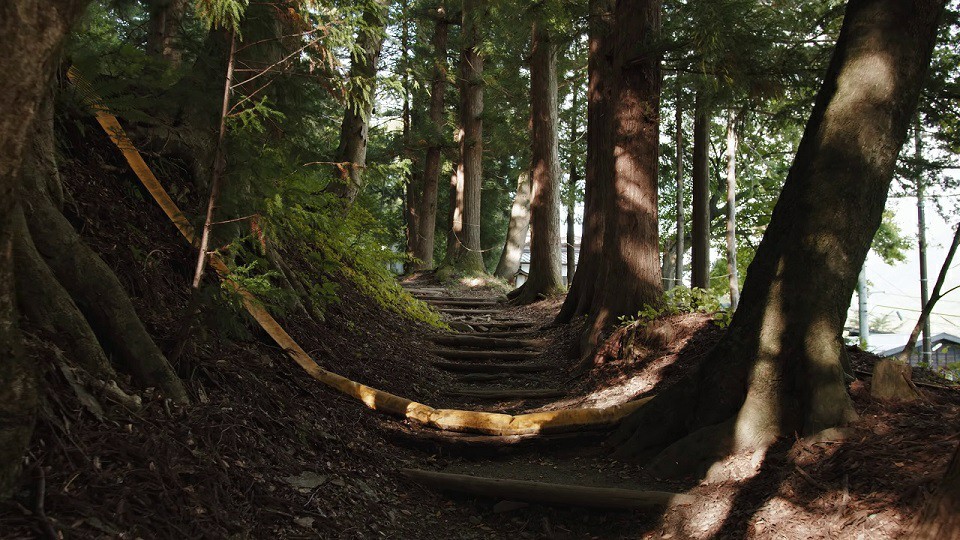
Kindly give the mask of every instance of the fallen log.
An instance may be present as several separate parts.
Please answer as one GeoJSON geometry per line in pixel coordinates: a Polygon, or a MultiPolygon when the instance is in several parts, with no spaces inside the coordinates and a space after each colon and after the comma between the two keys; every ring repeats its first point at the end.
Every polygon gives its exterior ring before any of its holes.
{"type": "Polygon", "coordinates": [[[527,339],[512,339],[481,336],[447,335],[434,337],[432,341],[439,345],[455,347],[470,347],[490,349],[515,349],[536,347],[540,344],[535,340],[527,339]]]}
{"type": "Polygon", "coordinates": [[[441,392],[446,396],[461,397],[485,399],[512,400],[533,399],[546,399],[562,397],[566,395],[565,391],[557,389],[485,389],[455,388],[441,392]]]}
{"type": "Polygon", "coordinates": [[[696,498],[690,495],[657,491],[647,491],[537,482],[521,480],[481,477],[412,469],[402,469],[401,473],[408,478],[431,488],[443,491],[450,491],[490,498],[523,501],[550,505],[554,505],[626,510],[663,507],[681,504],[692,504],[696,498]]]}
{"type": "Polygon", "coordinates": [[[550,367],[540,364],[514,364],[492,363],[469,363],[442,361],[435,361],[430,363],[435,367],[446,371],[466,373],[534,373],[548,371],[550,367]]]}
{"type": "Polygon", "coordinates": [[[538,357],[542,354],[537,351],[496,351],[474,350],[435,349],[430,352],[438,356],[449,359],[462,359],[466,360],[481,359],[504,360],[525,360],[538,357]]]}

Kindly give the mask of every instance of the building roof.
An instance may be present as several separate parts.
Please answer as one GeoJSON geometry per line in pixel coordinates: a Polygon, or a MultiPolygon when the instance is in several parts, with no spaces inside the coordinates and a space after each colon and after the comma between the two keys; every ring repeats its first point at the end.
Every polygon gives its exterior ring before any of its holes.
{"type": "MultiPolygon", "coordinates": [[[[876,354],[882,357],[888,357],[900,353],[909,338],[909,334],[871,334],[869,337],[867,350],[876,354]]],[[[931,343],[935,345],[948,343],[960,344],[960,336],[943,332],[931,336],[931,343]]],[[[917,348],[919,348],[919,339],[918,344],[917,348]]]]}

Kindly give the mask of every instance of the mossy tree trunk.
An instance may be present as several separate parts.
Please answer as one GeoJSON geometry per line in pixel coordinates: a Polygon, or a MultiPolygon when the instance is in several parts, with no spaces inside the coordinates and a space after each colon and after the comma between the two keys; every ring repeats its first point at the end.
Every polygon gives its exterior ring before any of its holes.
{"type": "Polygon", "coordinates": [[[730,452],[766,448],[778,437],[809,434],[857,419],[844,383],[842,328],[858,275],[880,222],[894,167],[926,75],[944,0],[930,0],[906,3],[889,0],[853,0],[848,4],[838,43],[793,164],[765,234],[747,274],[739,308],[726,334],[698,371],[662,393],[623,423],[614,440],[625,454],[659,453],[650,467],[662,473],[703,472],[703,468],[730,452]]]}

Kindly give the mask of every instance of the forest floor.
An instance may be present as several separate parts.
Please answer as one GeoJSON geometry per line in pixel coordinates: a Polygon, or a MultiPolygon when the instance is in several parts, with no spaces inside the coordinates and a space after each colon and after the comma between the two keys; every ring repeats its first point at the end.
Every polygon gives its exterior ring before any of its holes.
{"type": "MultiPolygon", "coordinates": [[[[1,538],[511,538],[896,538],[902,534],[943,472],[958,438],[960,389],[921,387],[924,400],[908,405],[883,404],[869,397],[869,380],[855,382],[850,389],[862,421],[829,440],[786,440],[763,456],[739,455],[716,465],[707,476],[668,481],[652,477],[637,463],[614,460],[602,432],[510,445],[484,444],[449,438],[370,410],[311,379],[264,335],[227,309],[207,314],[208,335],[199,336],[188,384],[194,404],[180,408],[147,391],[142,409],[132,410],[96,394],[101,410],[71,384],[65,366],[37,329],[28,328],[29,350],[45,374],[44,404],[19,491],[11,502],[0,504],[1,538]],[[696,496],[695,503],[663,510],[619,511],[547,506],[437,493],[401,475],[406,468],[558,483],[683,492],[696,496]]],[[[615,333],[602,350],[600,362],[584,373],[573,354],[580,326],[549,327],[561,299],[549,299],[527,307],[488,305],[486,315],[448,314],[448,320],[473,320],[460,330],[522,334],[531,357],[520,360],[543,368],[531,376],[488,373],[479,378],[438,368],[437,340],[443,334],[388,313],[341,279],[338,297],[319,326],[290,316],[282,321],[290,333],[325,368],[371,386],[438,407],[511,412],[612,405],[658,392],[703,360],[723,331],[702,314],[671,317],[671,338],[648,346],[626,346],[623,333],[615,333]],[[462,390],[549,390],[554,397],[520,400],[465,397],[462,390]],[[498,328],[497,319],[513,320],[514,328],[498,328]]],[[[65,180],[73,197],[66,210],[83,237],[118,274],[152,335],[165,351],[173,347],[178,317],[186,307],[191,253],[161,212],[147,205],[134,179],[108,149],[66,161],[65,180]]],[[[441,285],[422,275],[404,284],[424,295],[498,299],[503,290],[477,281],[441,285]]],[[[869,373],[874,356],[852,350],[855,366],[869,373]]]]}

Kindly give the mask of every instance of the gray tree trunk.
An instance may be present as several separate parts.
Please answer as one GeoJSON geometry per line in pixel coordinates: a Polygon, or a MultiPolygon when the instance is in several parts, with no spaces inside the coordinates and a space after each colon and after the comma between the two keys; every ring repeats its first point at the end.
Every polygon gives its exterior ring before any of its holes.
{"type": "Polygon", "coordinates": [[[527,235],[529,231],[530,217],[530,203],[531,189],[529,173],[525,172],[519,175],[517,189],[512,206],[510,219],[504,247],[494,275],[509,282],[514,284],[521,265],[521,256],[526,244],[527,235]]]}
{"type": "Polygon", "coordinates": [[[726,248],[727,268],[730,299],[730,311],[736,311],[739,301],[739,279],[737,263],[736,210],[736,190],[737,186],[736,167],[736,157],[738,149],[737,122],[737,115],[735,111],[729,111],[726,132],[726,147],[727,163],[726,178],[727,182],[726,203],[727,214],[726,225],[726,248]]]}
{"type": "Polygon", "coordinates": [[[710,226],[711,222],[710,207],[709,154],[709,138],[710,116],[705,99],[698,90],[695,100],[693,146],[693,165],[692,178],[693,182],[692,223],[691,287],[709,289],[710,259],[710,226]]]}

